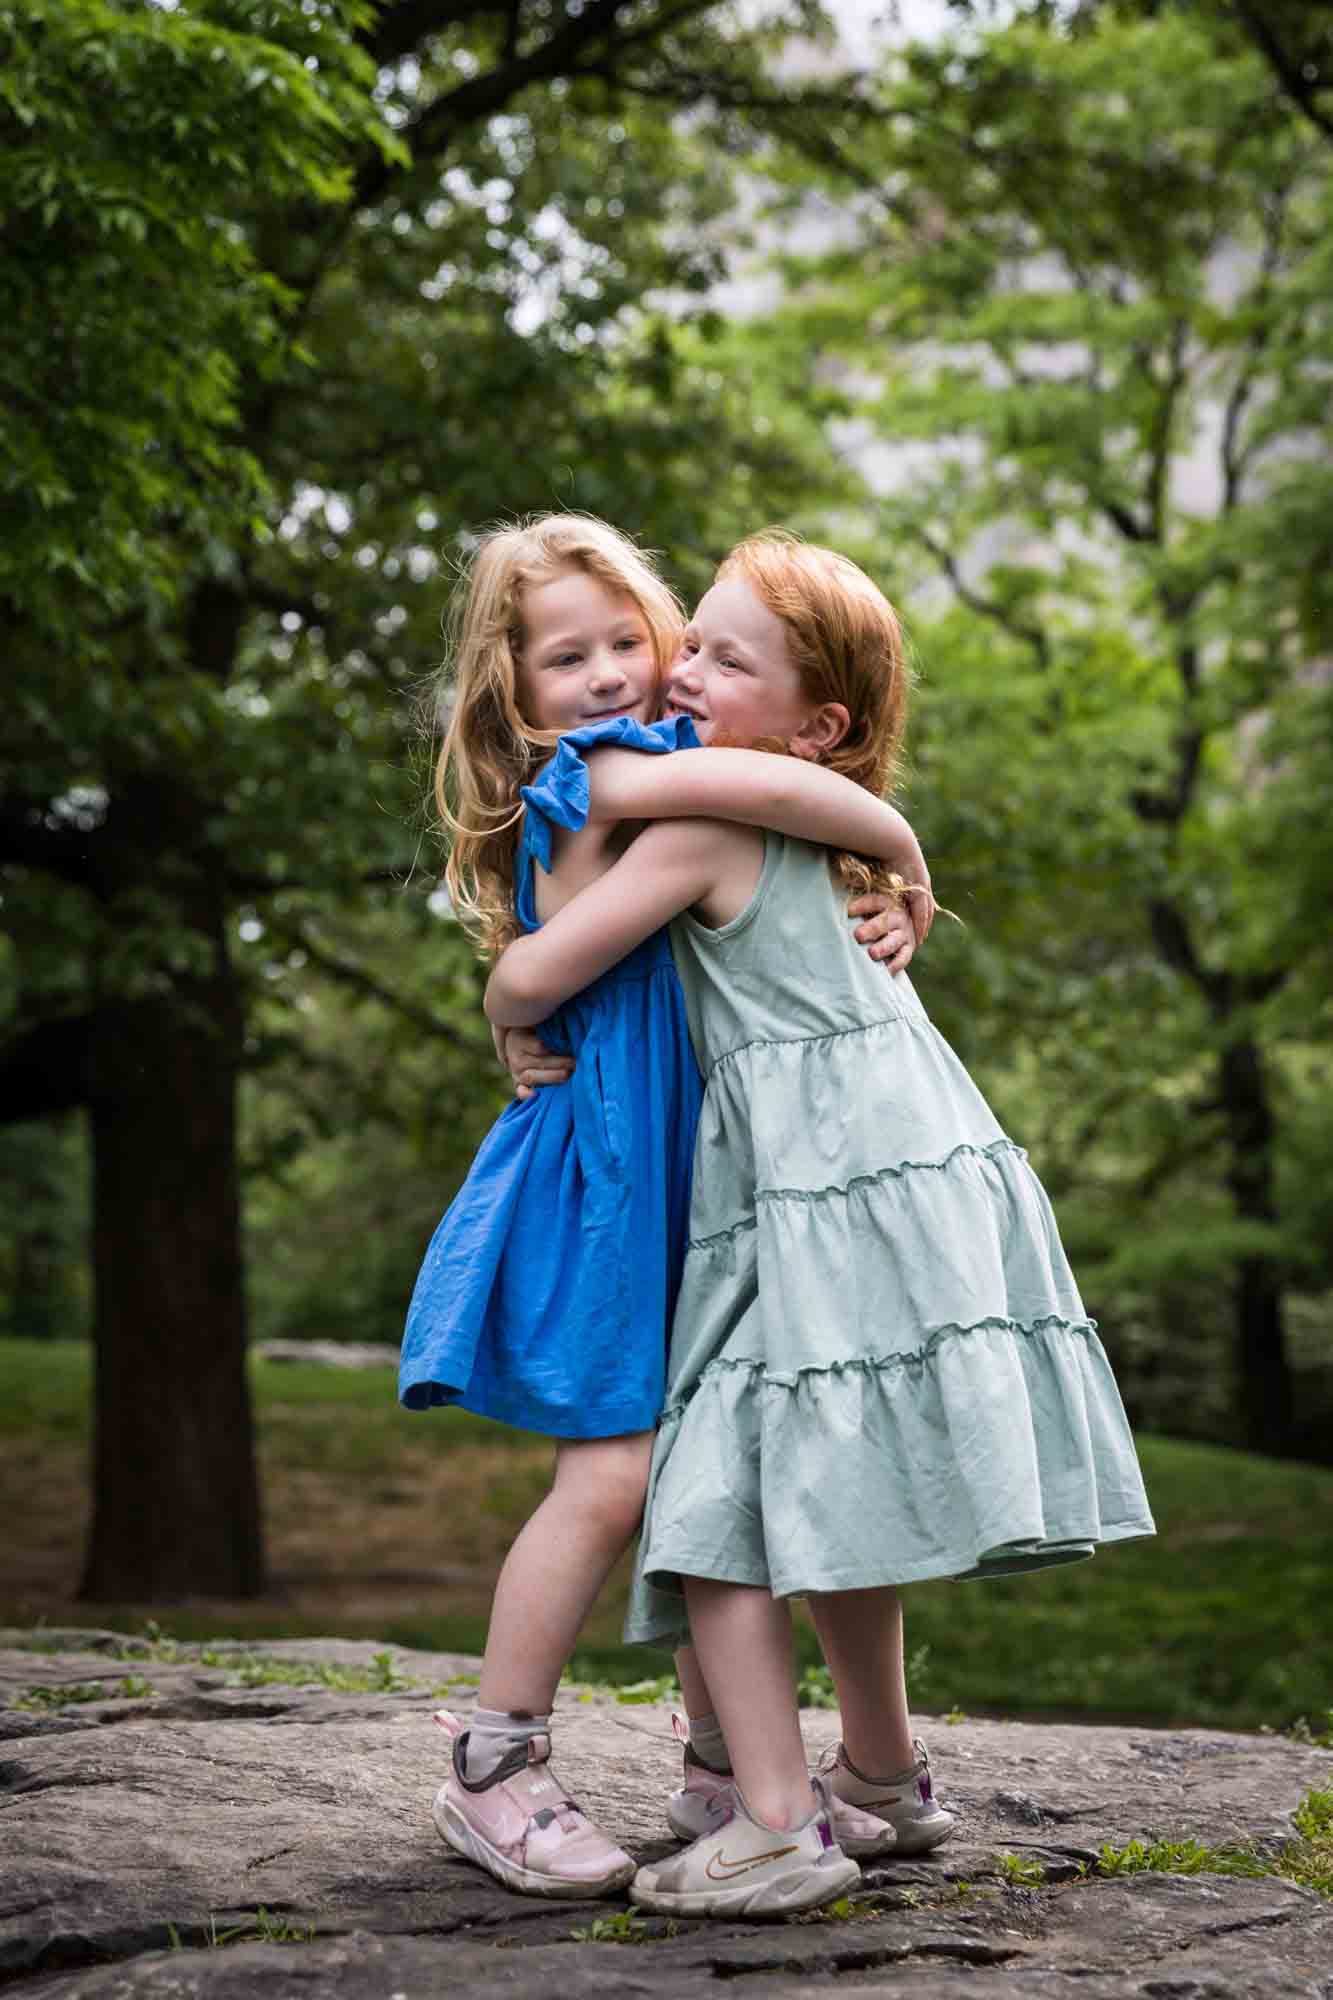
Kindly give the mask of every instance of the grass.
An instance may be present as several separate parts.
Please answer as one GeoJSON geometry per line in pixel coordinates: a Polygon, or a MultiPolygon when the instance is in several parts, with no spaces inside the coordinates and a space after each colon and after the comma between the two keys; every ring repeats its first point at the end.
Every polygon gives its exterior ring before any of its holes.
{"type": "MultiPolygon", "coordinates": [[[[376,1652],[368,1669],[351,1668],[321,1663],[284,1660],[251,1653],[238,1656],[204,1647],[199,1651],[200,1664],[225,1669],[229,1686],[251,1688],[274,1685],[317,1686],[337,1692],[404,1692],[428,1685],[395,1669],[390,1651],[376,1652]]],[[[444,1684],[431,1692],[445,1693],[444,1684]]]]}
{"type": "Polygon", "coordinates": [[[101,1681],[79,1682],[60,1685],[35,1686],[10,1703],[15,1708],[25,1710],[54,1710],[73,1705],[119,1699],[151,1699],[156,1692],[143,1676],[128,1675],[118,1684],[109,1687],[101,1681]]]}
{"type": "Polygon", "coordinates": [[[220,1929],[216,1915],[211,1915],[207,1927],[195,1935],[187,1931],[184,1937],[176,1924],[167,1923],[166,1928],[170,1949],[180,1951],[196,1948],[219,1949],[238,1942],[284,1943],[306,1943],[314,1941],[317,1933],[314,1924],[295,1924],[261,1906],[252,1917],[220,1929]]]}
{"type": "MultiPolygon", "coordinates": [[[[139,1629],[150,1616],[174,1639],[346,1636],[443,1651],[479,1652],[493,1579],[511,1537],[546,1487],[549,1446],[456,1412],[409,1417],[395,1405],[391,1373],[255,1363],[253,1377],[270,1552],[277,1588],[257,1603],[214,1606],[81,1605],[74,1599],[85,1514],[90,1355],[80,1344],[0,1343],[0,1623],[139,1629]]],[[[906,1594],[911,1691],[917,1708],[940,1714],[1054,1715],[1247,1729],[1299,1729],[1313,1741],[1333,1727],[1333,1632],[1327,1612],[1327,1576],[1333,1572],[1333,1470],[1148,1436],[1139,1445],[1160,1532],[1156,1540],[1104,1549],[1093,1561],[1033,1577],[913,1586],[906,1594]]],[[[585,1632],[576,1662],[580,1679],[631,1688],[641,1682],[669,1697],[667,1657],[618,1644],[628,1570],[622,1564],[585,1632]]],[[[827,1695],[813,1635],[802,1621],[798,1640],[806,1700],[827,1695]]]]}
{"type": "Polygon", "coordinates": [[[1103,1845],[1094,1872],[1109,1877],[1150,1872],[1192,1875],[1201,1873],[1245,1876],[1251,1878],[1274,1877],[1288,1880],[1333,1900],[1333,1790],[1315,1790],[1307,1794],[1294,1814],[1295,1837],[1275,1857],[1246,1846],[1207,1847],[1196,1840],[1143,1842],[1135,1839],[1121,1849],[1103,1845]]]}
{"type": "Polygon", "coordinates": [[[577,1942],[633,1945],[646,1943],[661,1935],[674,1935],[677,1927],[673,1924],[664,1932],[631,1909],[627,1909],[610,1916],[593,1920],[589,1925],[572,1928],[569,1933],[570,1940],[577,1942]]]}
{"type": "Polygon", "coordinates": [[[1000,1877],[1007,1886],[1022,1887],[1038,1886],[1045,1882],[1046,1872],[1044,1863],[1032,1857],[1024,1857],[1012,1852],[1003,1852],[997,1858],[1000,1877]]]}
{"type": "Polygon", "coordinates": [[[1254,1878],[1277,1872],[1275,1864],[1260,1857],[1253,1849],[1241,1846],[1209,1847],[1192,1838],[1182,1841],[1158,1840],[1147,1844],[1136,1838],[1120,1849],[1105,1843],[1099,1853],[1095,1872],[1101,1876],[1114,1877],[1150,1872],[1190,1875],[1203,1873],[1237,1875],[1254,1878]]]}
{"type": "Polygon", "coordinates": [[[1294,1818],[1298,1839],[1287,1847],[1278,1865],[1278,1872],[1299,1885],[1308,1888],[1329,1899],[1333,1899],[1333,1790],[1313,1790],[1303,1801],[1294,1818]]]}

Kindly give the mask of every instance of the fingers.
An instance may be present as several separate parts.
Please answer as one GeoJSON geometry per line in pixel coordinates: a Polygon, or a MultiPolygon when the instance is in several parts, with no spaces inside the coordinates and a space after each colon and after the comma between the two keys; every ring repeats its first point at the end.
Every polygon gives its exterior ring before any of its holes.
{"type": "Polygon", "coordinates": [[[871,957],[884,964],[894,973],[904,970],[917,949],[924,944],[933,924],[937,903],[927,884],[908,896],[901,902],[877,891],[854,897],[847,905],[848,917],[863,917],[852,934],[857,943],[868,948],[871,957]]]}
{"type": "Polygon", "coordinates": [[[919,943],[910,915],[900,907],[880,910],[854,931],[855,940],[867,950],[867,955],[891,974],[903,971],[910,962],[919,943]]]}
{"type": "Polygon", "coordinates": [[[576,1066],[575,1058],[550,1051],[534,1031],[525,1029],[511,1029],[505,1037],[503,1058],[516,1087],[516,1096],[523,1102],[538,1089],[561,1085],[568,1081],[576,1066]]]}
{"type": "Polygon", "coordinates": [[[524,1067],[514,1072],[515,1082],[529,1090],[559,1085],[568,1082],[575,1066],[571,1060],[559,1065],[553,1060],[545,1067],[524,1067]]]}
{"type": "Polygon", "coordinates": [[[901,908],[893,905],[882,909],[878,909],[859,925],[854,933],[857,943],[870,944],[885,939],[910,927],[901,908]]]}
{"type": "Polygon", "coordinates": [[[892,975],[905,970],[915,953],[916,943],[914,936],[910,934],[899,936],[872,947],[869,955],[877,962],[883,964],[886,971],[892,975]]]}
{"type": "Polygon", "coordinates": [[[510,1029],[507,1036],[506,1047],[507,1058],[512,1068],[527,1063],[538,1063],[551,1054],[539,1037],[531,1029],[510,1029]]]}
{"type": "Polygon", "coordinates": [[[933,893],[928,892],[910,898],[910,913],[917,945],[924,944],[933,925],[937,908],[937,904],[933,893]]]}

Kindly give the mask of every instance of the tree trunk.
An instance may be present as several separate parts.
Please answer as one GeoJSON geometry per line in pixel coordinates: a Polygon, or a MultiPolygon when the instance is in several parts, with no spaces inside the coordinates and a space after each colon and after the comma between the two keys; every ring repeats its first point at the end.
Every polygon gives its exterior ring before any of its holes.
{"type": "MultiPolygon", "coordinates": [[[[1284,1337],[1283,1287],[1276,1259],[1258,1252],[1239,1259],[1233,1290],[1236,1387],[1243,1437],[1249,1449],[1277,1456],[1291,1450],[1293,1395],[1284,1337]]],[[[1276,1219],[1273,1179],[1274,1123],[1261,1049],[1251,1036],[1245,1035],[1225,1044],[1220,1061],[1220,1094],[1233,1155],[1227,1177],[1239,1218],[1273,1225],[1276,1219]]]]}
{"type": "Polygon", "coordinates": [[[103,1602],[153,1602],[190,1596],[249,1597],[263,1590],[264,1573],[248,1382],[236,1147],[236,1097],[243,1028],[240,996],[226,954],[223,902],[194,872],[172,900],[187,934],[211,964],[204,976],[175,977],[149,1000],[108,997],[91,1020],[90,1090],[93,1143],[93,1238],[97,1340],[93,1524],[81,1595],[103,1602]]]}

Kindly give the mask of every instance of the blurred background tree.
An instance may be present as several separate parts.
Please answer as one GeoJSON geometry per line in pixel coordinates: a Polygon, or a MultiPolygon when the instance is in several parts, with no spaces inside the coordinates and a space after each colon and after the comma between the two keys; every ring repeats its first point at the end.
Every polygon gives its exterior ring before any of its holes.
{"type": "Polygon", "coordinates": [[[243,1361],[247,1332],[395,1339],[421,1246],[500,1102],[470,951],[438,907],[421,729],[454,562],[490,518],[560,504],[604,513],[658,549],[687,597],[740,532],[778,520],[851,548],[908,604],[922,672],[908,803],[963,931],[937,930],[919,972],[933,1011],[1036,1157],[1113,1348],[1133,1415],[1166,1429],[1329,1457],[1329,879],[1329,165],[1324,78],[1309,21],[1265,16],[1312,88],[1305,104],[1231,4],[959,10],[949,37],[890,50],[874,76],[791,63],[823,30],[800,0],[763,18],[690,1],[250,1],[0,0],[1,623],[9,676],[0,831],[8,1031],[0,1058],[0,1309],[14,1331],[97,1336],[96,1504],[84,1594],[103,1601],[260,1590],[263,1562],[243,1361]],[[91,1276],[75,1260],[90,1187],[91,1276]]]}
{"type": "Polygon", "coordinates": [[[802,423],[752,424],[745,383],[718,384],[707,364],[708,289],[721,269],[709,232],[730,201],[727,149],[673,118],[710,74],[751,76],[801,13],[746,31],[701,0],[459,5],[456,0],[204,0],[191,7],[123,0],[27,0],[0,10],[7,537],[0,600],[10,674],[1,841],[12,1016],[0,1068],[0,1117],[10,1123],[86,1106],[90,1131],[97,1392],[96,1501],[84,1592],[99,1599],[258,1591],[264,1575],[247,1397],[236,1112],[239,1077],[256,1068],[269,1080],[251,1151],[276,1166],[313,1112],[344,1130],[387,1115],[365,1084],[374,1065],[321,1032],[334,986],[415,1034],[426,1108],[408,1106],[405,1131],[430,1130],[429,1181],[478,1134],[487,1054],[466,947],[429,913],[413,708],[440,649],[439,618],[460,533],[498,513],[570,503],[606,512],[670,552],[715,546],[811,476],[802,423]]]}
{"type": "MultiPolygon", "coordinates": [[[[943,939],[922,973],[936,1011],[1041,1149],[1092,1291],[1103,1304],[1140,1414],[1175,1424],[1190,1409],[1258,1450],[1327,1449],[1329,1407],[1295,1399],[1290,1325],[1318,1327],[1326,1369],[1330,1197],[1314,1165],[1328,1128],[1333,671],[1333,439],[1327,388],[1333,352],[1333,164],[1325,136],[1236,24],[1238,10],[1101,7],[1059,24],[1048,11],[905,50],[882,78],[876,121],[837,145],[824,177],[850,224],[835,251],[789,264],[785,324],[753,332],[845,383],[844,441],[874,492],[843,526],[924,610],[915,627],[927,677],[916,742],[915,815],[950,892],[983,913],[986,940],[943,939]]],[[[809,201],[810,160],[794,156],[788,203],[809,201]]]]}

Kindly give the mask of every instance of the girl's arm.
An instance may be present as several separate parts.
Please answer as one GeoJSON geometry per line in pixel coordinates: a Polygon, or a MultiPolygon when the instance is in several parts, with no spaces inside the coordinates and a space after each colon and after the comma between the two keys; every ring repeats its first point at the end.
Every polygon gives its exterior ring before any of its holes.
{"type": "Polygon", "coordinates": [[[505,1027],[531,1026],[545,1019],[559,1004],[588,985],[679,912],[701,901],[719,879],[719,836],[730,832],[702,820],[679,820],[648,827],[607,873],[584,889],[536,932],[512,942],[492,970],[485,996],[485,1012],[493,1024],[505,1027]]]}
{"type": "Polygon", "coordinates": [[[715,748],[684,750],[663,757],[610,747],[589,753],[590,817],[606,820],[710,817],[759,826],[794,837],[887,861],[906,881],[929,887],[929,872],[912,828],[901,813],[852,781],[803,758],[747,749],[715,748]]]}

